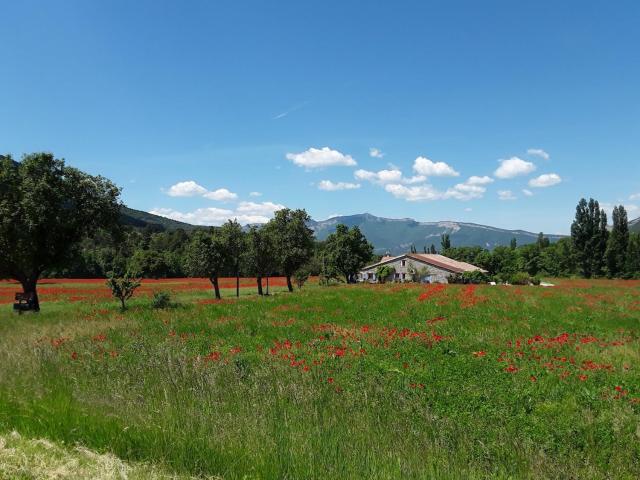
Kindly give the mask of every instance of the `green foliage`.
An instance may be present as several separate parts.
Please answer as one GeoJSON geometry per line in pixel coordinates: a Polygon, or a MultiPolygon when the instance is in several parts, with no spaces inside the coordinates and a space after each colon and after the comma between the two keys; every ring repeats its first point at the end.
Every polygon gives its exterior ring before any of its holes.
{"type": "Polygon", "coordinates": [[[286,277],[289,290],[294,291],[290,280],[293,273],[308,261],[313,254],[314,243],[313,232],[308,226],[310,218],[305,210],[291,210],[286,208],[276,212],[274,217],[265,227],[273,239],[275,248],[274,255],[281,271],[286,277]]]}
{"type": "Polygon", "coordinates": [[[121,303],[121,309],[123,312],[126,308],[126,301],[132,297],[135,291],[141,284],[140,279],[135,277],[128,273],[123,276],[118,276],[111,274],[107,279],[106,284],[110,289],[114,298],[117,298],[121,303]]]}
{"type": "Polygon", "coordinates": [[[604,265],[604,256],[606,248],[608,233],[606,226],[607,222],[606,212],[600,209],[599,204],[596,200],[592,199],[587,202],[583,197],[577,205],[575,219],[571,227],[571,235],[578,263],[580,267],[582,275],[588,278],[602,274],[604,265]]]}
{"type": "Polygon", "coordinates": [[[640,233],[634,233],[630,235],[627,251],[626,260],[625,276],[628,278],[640,278],[640,233]]]}
{"type": "Polygon", "coordinates": [[[213,286],[216,299],[221,298],[219,289],[218,280],[228,262],[225,240],[217,229],[212,229],[209,231],[196,231],[192,236],[189,244],[185,253],[185,269],[191,276],[209,278],[213,286]]]}
{"type": "Polygon", "coordinates": [[[354,281],[358,271],[370,261],[373,253],[373,245],[371,245],[360,231],[358,227],[354,227],[350,229],[344,225],[340,224],[336,226],[336,231],[327,237],[324,248],[324,261],[329,268],[338,272],[344,277],[347,283],[354,281]]]}
{"type": "Polygon", "coordinates": [[[474,271],[470,272],[466,272],[459,274],[455,274],[448,277],[448,282],[454,284],[484,284],[489,282],[491,277],[488,274],[481,271],[474,271]]]}
{"type": "Polygon", "coordinates": [[[623,205],[613,207],[613,226],[608,241],[607,248],[605,253],[608,272],[610,277],[617,277],[624,273],[626,268],[629,239],[629,230],[627,213],[623,205]]]}
{"type": "Polygon", "coordinates": [[[307,281],[310,275],[309,270],[307,267],[303,266],[294,273],[293,278],[299,290],[300,289],[301,289],[307,281]]]}
{"type": "Polygon", "coordinates": [[[389,265],[383,265],[376,268],[376,277],[379,283],[385,283],[388,278],[394,274],[395,274],[395,269],[393,266],[389,265]]]}
{"type": "Polygon", "coordinates": [[[534,282],[532,278],[527,272],[516,272],[509,276],[508,282],[513,285],[528,285],[534,282]]]}
{"type": "Polygon", "coordinates": [[[164,309],[174,306],[171,300],[171,296],[170,292],[166,291],[157,291],[159,292],[154,292],[151,303],[152,308],[157,309],[164,309]]]}
{"type": "MultiPolygon", "coordinates": [[[[445,233],[441,235],[441,246],[442,252],[447,252],[452,247],[449,233],[445,233]]],[[[445,254],[446,256],[446,253],[442,253],[445,254]]]]}
{"type": "Polygon", "coordinates": [[[100,229],[114,230],[117,225],[120,205],[119,200],[120,191],[113,183],[102,177],[89,175],[69,166],[49,153],[35,153],[23,156],[22,162],[15,162],[9,157],[0,157],[0,277],[10,276],[21,283],[25,292],[36,295],[36,285],[39,278],[47,268],[62,268],[71,261],[77,246],[84,237],[92,235],[100,229]]]}

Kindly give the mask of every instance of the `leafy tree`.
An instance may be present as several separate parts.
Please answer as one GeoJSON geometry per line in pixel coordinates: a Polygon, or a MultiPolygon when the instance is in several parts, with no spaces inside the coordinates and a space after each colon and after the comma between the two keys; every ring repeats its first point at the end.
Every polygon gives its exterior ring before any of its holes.
{"type": "Polygon", "coordinates": [[[308,279],[310,275],[309,270],[306,266],[303,266],[296,271],[293,276],[295,282],[298,287],[298,289],[301,289],[304,285],[308,279]]]}
{"type": "Polygon", "coordinates": [[[132,297],[135,291],[141,284],[140,279],[134,277],[127,272],[124,276],[120,277],[113,274],[110,274],[106,282],[106,284],[111,290],[113,296],[121,301],[121,311],[126,310],[126,301],[132,297]]]}
{"type": "Polygon", "coordinates": [[[445,233],[441,235],[441,244],[442,252],[446,254],[446,253],[451,247],[450,235],[449,233],[445,233]]]}
{"type": "Polygon", "coordinates": [[[23,156],[22,162],[15,162],[9,157],[1,157],[0,162],[0,276],[10,276],[20,282],[24,292],[34,294],[35,307],[38,311],[37,282],[45,269],[60,268],[70,263],[81,240],[101,229],[112,230],[116,228],[119,216],[119,188],[103,177],[89,175],[69,166],[49,153],[36,153],[23,156]]]}
{"type": "Polygon", "coordinates": [[[389,265],[381,265],[383,266],[379,266],[376,270],[376,279],[377,277],[379,283],[385,283],[385,282],[387,278],[395,273],[395,268],[389,265]]]}
{"type": "Polygon", "coordinates": [[[221,299],[218,280],[228,263],[228,259],[226,253],[226,245],[218,229],[212,229],[209,231],[195,231],[186,250],[185,264],[185,268],[191,276],[209,278],[213,286],[216,299],[221,299]]]}
{"type": "Polygon", "coordinates": [[[606,252],[609,234],[607,220],[607,216],[604,210],[600,210],[599,220],[595,243],[596,243],[596,250],[594,260],[594,273],[599,276],[603,275],[606,263],[606,252]]]}
{"type": "Polygon", "coordinates": [[[543,232],[539,232],[537,239],[536,244],[539,249],[543,249],[548,247],[550,244],[550,242],[548,238],[544,236],[543,232]]]}
{"type": "Polygon", "coordinates": [[[229,220],[220,228],[220,235],[224,246],[227,262],[228,262],[227,267],[234,272],[236,279],[236,296],[239,297],[240,262],[244,249],[245,240],[244,233],[240,224],[235,220],[229,220]]]}
{"type": "Polygon", "coordinates": [[[510,247],[513,251],[514,250],[517,248],[517,240],[515,237],[511,239],[510,243],[510,247]]]}
{"type": "Polygon", "coordinates": [[[571,227],[571,237],[573,241],[573,245],[577,259],[582,275],[588,278],[601,273],[604,262],[604,255],[606,248],[606,243],[608,232],[606,227],[607,221],[605,212],[599,208],[599,203],[592,198],[588,203],[583,197],[577,205],[575,219],[571,227]]]}
{"type": "Polygon", "coordinates": [[[431,254],[435,254],[437,253],[436,248],[434,244],[431,244],[430,251],[431,254]]]}
{"type": "Polygon", "coordinates": [[[254,226],[250,228],[247,235],[246,242],[245,262],[247,266],[249,273],[255,276],[257,281],[258,294],[263,296],[262,281],[263,277],[270,275],[273,271],[275,267],[274,256],[274,249],[273,240],[268,229],[262,228],[260,229],[254,226]]]}
{"type": "Polygon", "coordinates": [[[274,253],[282,273],[286,278],[289,291],[293,291],[291,280],[292,275],[312,257],[314,245],[313,232],[307,225],[311,219],[305,210],[291,210],[286,208],[275,212],[274,218],[270,220],[265,227],[274,240],[275,249],[274,253]]]}
{"type": "Polygon", "coordinates": [[[130,269],[138,275],[148,278],[159,278],[166,277],[170,268],[167,263],[166,258],[164,253],[156,250],[136,250],[130,262],[130,269]]]}
{"type": "Polygon", "coordinates": [[[628,245],[626,259],[626,277],[631,278],[640,278],[640,233],[634,233],[630,235],[628,245]]]}
{"type": "Polygon", "coordinates": [[[342,224],[336,225],[336,231],[328,236],[325,243],[325,248],[326,262],[330,264],[334,269],[344,276],[347,283],[352,282],[359,270],[371,259],[374,247],[370,244],[357,226],[350,229],[342,224]]]}
{"type": "Polygon", "coordinates": [[[627,252],[629,241],[629,233],[627,213],[623,205],[614,207],[612,216],[613,226],[609,237],[605,256],[609,275],[616,278],[625,272],[627,252]]]}

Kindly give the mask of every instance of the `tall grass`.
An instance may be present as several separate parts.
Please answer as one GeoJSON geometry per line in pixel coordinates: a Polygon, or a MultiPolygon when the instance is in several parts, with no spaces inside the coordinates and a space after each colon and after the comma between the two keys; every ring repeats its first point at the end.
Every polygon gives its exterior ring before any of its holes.
{"type": "Polygon", "coordinates": [[[636,284],[597,282],[551,289],[483,287],[471,292],[456,285],[419,302],[423,287],[374,286],[314,287],[288,294],[209,305],[195,305],[192,296],[185,296],[179,309],[153,310],[145,298],[133,302],[129,312],[120,315],[115,304],[45,304],[40,316],[6,317],[0,323],[0,430],[17,430],[23,435],[80,444],[131,461],[151,462],[166,470],[196,475],[218,475],[225,478],[597,478],[637,478],[640,474],[639,405],[634,399],[640,395],[638,288],[636,284]],[[515,342],[540,337],[548,339],[567,332],[574,340],[517,356],[515,342]],[[585,360],[612,367],[583,371],[581,366],[585,360]],[[505,371],[512,360],[518,371],[505,371]]]}

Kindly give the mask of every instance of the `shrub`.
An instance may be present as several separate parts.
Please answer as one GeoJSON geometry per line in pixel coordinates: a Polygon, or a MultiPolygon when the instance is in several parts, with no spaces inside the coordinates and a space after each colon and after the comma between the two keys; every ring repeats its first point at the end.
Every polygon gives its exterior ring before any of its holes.
{"type": "Polygon", "coordinates": [[[453,274],[448,277],[448,283],[457,284],[480,284],[489,282],[490,278],[486,273],[479,271],[474,271],[470,272],[465,272],[461,274],[453,274]]]}
{"type": "Polygon", "coordinates": [[[305,268],[301,268],[296,271],[293,276],[295,282],[299,289],[303,287],[305,283],[308,279],[310,275],[309,270],[305,268]]]}
{"type": "Polygon", "coordinates": [[[531,278],[529,274],[525,272],[516,272],[509,277],[509,282],[513,285],[529,285],[531,282],[531,278]]]}
{"type": "Polygon", "coordinates": [[[386,279],[395,272],[395,268],[388,265],[384,265],[379,267],[378,267],[376,271],[376,276],[378,280],[379,283],[385,283],[386,279]]]}
{"type": "Polygon", "coordinates": [[[141,279],[135,278],[128,272],[122,277],[115,276],[111,271],[107,280],[106,284],[111,290],[114,297],[120,300],[121,304],[121,309],[123,312],[126,308],[126,301],[132,297],[135,291],[141,284],[141,279]]]}
{"type": "Polygon", "coordinates": [[[152,308],[157,309],[164,309],[173,306],[170,293],[165,291],[159,291],[154,293],[151,303],[152,308]]]}

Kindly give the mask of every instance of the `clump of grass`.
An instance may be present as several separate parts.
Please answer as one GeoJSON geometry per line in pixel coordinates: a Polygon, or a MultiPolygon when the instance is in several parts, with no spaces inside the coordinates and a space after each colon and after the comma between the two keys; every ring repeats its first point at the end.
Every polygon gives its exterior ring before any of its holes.
{"type": "Polygon", "coordinates": [[[19,478],[41,480],[49,479],[66,480],[120,480],[124,479],[135,480],[150,480],[189,479],[194,477],[176,474],[164,471],[160,468],[146,464],[125,462],[109,453],[99,453],[78,445],[73,447],[55,443],[45,439],[32,439],[26,438],[14,431],[7,434],[0,434],[0,478],[15,479],[19,478]]]}

